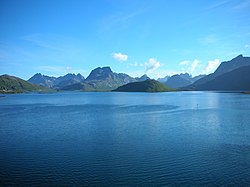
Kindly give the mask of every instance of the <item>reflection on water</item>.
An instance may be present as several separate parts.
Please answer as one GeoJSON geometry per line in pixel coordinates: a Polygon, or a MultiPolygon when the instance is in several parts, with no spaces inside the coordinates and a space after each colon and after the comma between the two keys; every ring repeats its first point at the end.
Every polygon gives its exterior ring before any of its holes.
{"type": "Polygon", "coordinates": [[[250,118],[250,97],[247,95],[232,93],[192,92],[151,93],[77,93],[39,94],[29,94],[7,95],[0,100],[0,153],[0,185],[7,186],[13,185],[30,186],[40,185],[45,186],[63,185],[76,186],[117,186],[121,185],[130,186],[145,186],[176,185],[197,186],[210,185],[245,186],[250,183],[250,128],[249,124],[250,118]]]}

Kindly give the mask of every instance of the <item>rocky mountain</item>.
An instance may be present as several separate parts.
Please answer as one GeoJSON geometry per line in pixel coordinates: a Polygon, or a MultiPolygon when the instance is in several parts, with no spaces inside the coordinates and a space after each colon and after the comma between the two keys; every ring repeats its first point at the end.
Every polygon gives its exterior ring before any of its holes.
{"type": "Polygon", "coordinates": [[[172,88],[176,88],[175,89],[183,87],[190,85],[201,78],[205,76],[206,75],[200,75],[193,77],[189,74],[187,73],[180,73],[182,74],[177,74],[172,76],[168,78],[166,82],[163,82],[163,83],[172,88]]]}
{"type": "Polygon", "coordinates": [[[69,73],[70,74],[68,74],[64,76],[58,77],[56,83],[55,81],[55,85],[52,87],[55,89],[60,89],[66,86],[73,85],[71,84],[82,83],[85,79],[79,72],[77,75],[69,73]]]}
{"type": "Polygon", "coordinates": [[[166,75],[168,76],[166,76],[162,78],[159,78],[156,80],[162,83],[166,83],[170,77],[171,76],[166,75]]]}
{"type": "Polygon", "coordinates": [[[17,77],[8,75],[1,75],[0,78],[0,93],[16,93],[31,92],[35,92],[50,91],[50,90],[42,86],[35,85],[31,83],[17,77]]]}
{"type": "Polygon", "coordinates": [[[63,87],[62,90],[73,90],[92,91],[110,91],[120,86],[131,82],[135,82],[136,80],[137,79],[133,78],[126,74],[122,73],[116,73],[112,71],[110,67],[99,67],[93,70],[92,70],[88,77],[83,82],[63,87]]]}
{"type": "MultiPolygon", "coordinates": [[[[211,81],[215,83],[213,80],[217,78],[219,76],[225,74],[242,67],[250,66],[250,57],[244,57],[241,55],[240,55],[229,61],[223,62],[220,65],[216,70],[215,72],[204,77],[198,80],[189,86],[188,86],[183,89],[188,89],[188,90],[192,89],[199,90],[199,88],[201,88],[205,89],[205,87],[206,83],[211,81]]],[[[208,90],[210,89],[208,88],[207,88],[208,90]]],[[[211,84],[210,82],[209,84],[211,84]]]]}
{"type": "Polygon", "coordinates": [[[162,92],[173,91],[173,90],[162,83],[158,82],[160,81],[152,80],[149,79],[144,81],[138,82],[128,83],[128,84],[121,86],[114,90],[114,91],[119,92],[162,92]]]}
{"type": "Polygon", "coordinates": [[[250,66],[244,66],[239,68],[238,68],[231,71],[227,72],[215,77],[215,78],[202,84],[198,85],[194,88],[195,90],[220,91],[250,91],[250,66]]]}
{"type": "Polygon", "coordinates": [[[140,77],[136,77],[136,79],[135,77],[136,81],[141,82],[139,81],[144,81],[150,79],[150,77],[149,77],[145,74],[140,77]]]}
{"type": "Polygon", "coordinates": [[[60,89],[63,87],[73,84],[79,83],[84,81],[84,77],[80,74],[75,75],[70,73],[64,76],[57,77],[52,77],[44,75],[40,74],[42,73],[38,73],[36,74],[28,80],[31,83],[38,85],[44,86],[50,88],[56,89],[60,89]]]}
{"type": "Polygon", "coordinates": [[[122,73],[116,73],[112,71],[110,67],[98,67],[91,71],[89,75],[86,79],[80,74],[74,75],[76,74],[68,74],[64,76],[58,77],[52,77],[44,75],[38,73],[31,77],[28,81],[35,84],[44,86],[50,88],[61,90],[68,90],[95,91],[110,91],[122,85],[124,85],[131,82],[142,81],[149,79],[150,79],[147,75],[143,75],[143,76],[137,78],[133,78],[126,74],[122,73]]]}
{"type": "Polygon", "coordinates": [[[214,73],[214,74],[218,76],[219,75],[226,73],[239,68],[245,66],[250,66],[250,57],[243,57],[242,53],[241,55],[240,55],[229,61],[224,62],[223,61],[220,65],[216,70],[214,73]]]}
{"type": "Polygon", "coordinates": [[[165,82],[165,85],[169,86],[169,87],[177,89],[176,88],[184,87],[191,84],[192,82],[188,80],[187,80],[180,75],[177,74],[172,76],[167,80],[169,81],[165,82]]]}
{"type": "Polygon", "coordinates": [[[107,79],[113,76],[113,73],[110,67],[97,67],[99,68],[95,68],[94,71],[93,69],[87,78],[86,77],[86,81],[91,82],[89,81],[98,80],[102,80],[107,79]]]}
{"type": "Polygon", "coordinates": [[[50,88],[52,88],[54,86],[56,79],[56,77],[54,77],[43,75],[40,73],[36,73],[35,75],[31,77],[28,81],[29,82],[33,84],[44,86],[50,88]]]}
{"type": "Polygon", "coordinates": [[[184,79],[189,81],[192,82],[192,75],[191,75],[187,73],[183,73],[179,74],[180,76],[181,77],[184,79]]]}

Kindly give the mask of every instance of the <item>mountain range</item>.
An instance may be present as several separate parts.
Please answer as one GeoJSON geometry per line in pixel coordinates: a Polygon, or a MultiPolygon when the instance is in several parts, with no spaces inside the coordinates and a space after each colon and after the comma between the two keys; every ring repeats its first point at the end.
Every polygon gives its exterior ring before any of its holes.
{"type": "Polygon", "coordinates": [[[165,76],[167,77],[156,79],[160,82],[165,84],[170,87],[175,89],[184,87],[190,85],[196,81],[206,76],[207,75],[200,75],[193,77],[191,77],[193,76],[187,73],[180,73],[182,74],[177,74],[170,76],[165,76]]]}
{"type": "Polygon", "coordinates": [[[85,80],[85,78],[80,74],[75,75],[70,73],[65,75],[66,76],[62,76],[55,78],[57,77],[42,75],[41,73],[37,73],[28,80],[28,82],[38,85],[44,86],[44,87],[56,89],[60,89],[66,86],[81,82],[85,80]]]}
{"type": "MultiPolygon", "coordinates": [[[[146,75],[134,78],[126,74],[113,72],[110,67],[99,67],[91,71],[91,72],[86,79],[80,74],[68,74],[64,76],[56,77],[44,75],[38,73],[33,76],[27,81],[20,79],[20,78],[8,75],[4,75],[0,76],[0,92],[5,93],[17,93],[31,91],[39,91],[48,89],[74,91],[76,90],[83,91],[111,91],[116,89],[121,86],[129,84],[131,88],[132,85],[128,83],[143,82],[151,79],[146,75]]],[[[160,82],[171,88],[181,90],[200,90],[241,91],[250,91],[250,57],[244,57],[240,55],[229,61],[222,62],[215,72],[208,75],[201,75],[193,77],[187,73],[178,74],[171,76],[167,76],[157,80],[160,82]]],[[[156,82],[149,81],[150,84],[141,83],[143,85],[151,85],[156,82]]],[[[132,84],[133,86],[138,84],[132,84]]]]}
{"type": "Polygon", "coordinates": [[[215,77],[214,79],[207,81],[202,84],[196,85],[194,89],[196,90],[215,91],[245,91],[250,90],[250,66],[245,66],[233,70],[229,72],[224,73],[215,77]]]}
{"type": "Polygon", "coordinates": [[[78,90],[83,91],[110,91],[122,85],[132,82],[144,81],[148,79],[151,79],[146,75],[142,75],[144,76],[134,78],[129,76],[129,75],[122,73],[116,73],[112,71],[110,67],[98,67],[91,71],[89,75],[86,79],[80,74],[74,75],[76,74],[67,74],[67,75],[56,78],[57,77],[51,77],[38,73],[31,77],[28,81],[34,84],[41,85],[46,87],[55,89],[59,90],[72,91],[78,90]]]}
{"type": "Polygon", "coordinates": [[[184,87],[190,85],[196,81],[200,79],[206,75],[200,75],[193,77],[189,74],[187,73],[183,74],[183,73],[181,74],[176,74],[168,78],[169,79],[165,82],[163,83],[170,87],[175,89],[178,88],[184,87]]]}
{"type": "Polygon", "coordinates": [[[249,88],[250,72],[249,65],[250,67],[250,57],[243,57],[243,55],[240,55],[229,61],[223,62],[222,62],[215,72],[208,75],[196,81],[192,84],[188,86],[182,88],[182,89],[187,90],[203,90],[210,91],[214,90],[223,91],[225,90],[230,91],[243,91],[250,90],[249,88]]]}

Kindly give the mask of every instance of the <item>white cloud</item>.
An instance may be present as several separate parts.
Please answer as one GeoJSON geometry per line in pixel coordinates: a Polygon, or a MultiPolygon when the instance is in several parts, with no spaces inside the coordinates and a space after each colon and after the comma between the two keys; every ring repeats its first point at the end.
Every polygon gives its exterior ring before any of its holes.
{"type": "Polygon", "coordinates": [[[191,68],[190,66],[189,70],[191,74],[194,73],[199,64],[199,62],[196,58],[191,65],[191,68]]]}
{"type": "Polygon", "coordinates": [[[144,64],[136,62],[132,63],[131,63],[128,65],[135,67],[143,67],[144,65],[144,64]]]}
{"type": "Polygon", "coordinates": [[[120,62],[126,61],[128,59],[128,55],[120,53],[113,53],[112,56],[112,58],[120,62]]]}
{"type": "Polygon", "coordinates": [[[245,48],[249,48],[250,46],[249,44],[245,44],[245,48]]]}
{"type": "Polygon", "coordinates": [[[163,65],[158,61],[156,61],[158,60],[154,58],[150,58],[147,62],[144,63],[144,65],[146,69],[145,73],[146,72],[147,73],[151,73],[157,69],[161,66],[163,65]]]}
{"type": "Polygon", "coordinates": [[[208,64],[202,72],[202,74],[209,74],[214,72],[220,64],[220,60],[218,59],[214,59],[216,60],[208,61],[208,64]]]}
{"type": "Polygon", "coordinates": [[[184,65],[188,65],[190,63],[188,62],[190,61],[186,60],[181,62],[180,63],[179,65],[183,66],[184,65]]]}

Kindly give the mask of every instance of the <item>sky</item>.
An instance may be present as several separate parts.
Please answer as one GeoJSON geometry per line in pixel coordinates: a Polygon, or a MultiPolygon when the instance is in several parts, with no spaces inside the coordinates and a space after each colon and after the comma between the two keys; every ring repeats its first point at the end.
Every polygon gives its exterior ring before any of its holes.
{"type": "Polygon", "coordinates": [[[69,73],[80,73],[85,77],[89,76],[90,71],[97,67],[110,66],[113,71],[119,73],[126,73],[134,77],[146,74],[152,78],[157,78],[175,74],[187,72],[193,75],[212,73],[217,68],[221,62],[230,60],[240,54],[244,56],[250,56],[250,0],[206,0],[202,1],[194,0],[185,1],[181,0],[169,1],[163,0],[38,0],[0,0],[0,74],[8,74],[27,79],[38,72],[49,76],[60,76],[69,73]]]}

